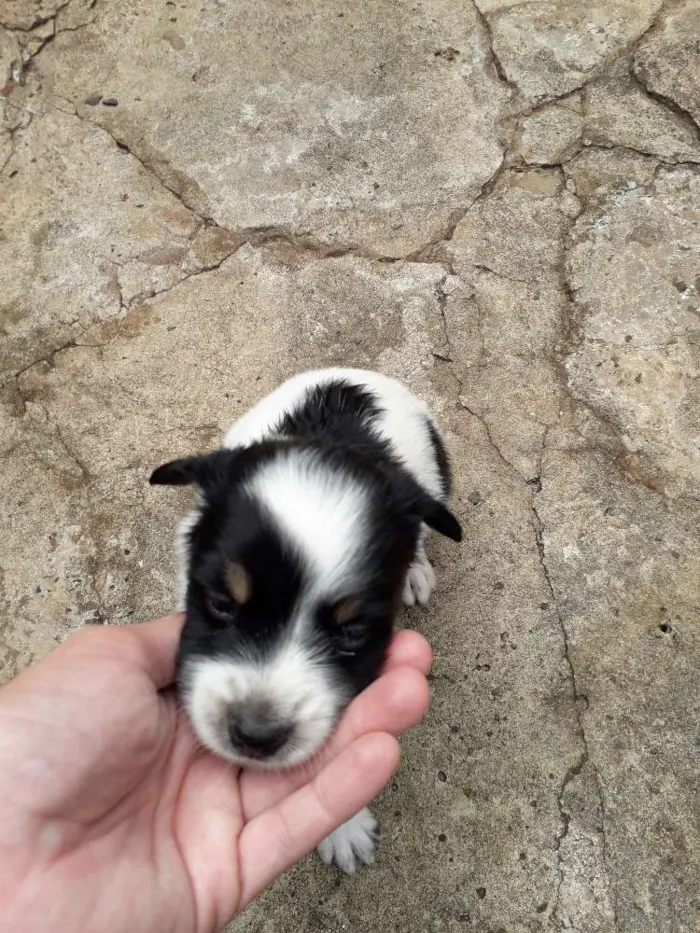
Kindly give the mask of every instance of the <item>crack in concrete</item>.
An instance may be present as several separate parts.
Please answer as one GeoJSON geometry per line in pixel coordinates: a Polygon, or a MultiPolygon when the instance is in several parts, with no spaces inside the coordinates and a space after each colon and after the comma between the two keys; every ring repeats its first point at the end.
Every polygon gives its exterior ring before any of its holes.
{"type": "Polygon", "coordinates": [[[453,361],[453,356],[451,340],[446,315],[448,294],[445,290],[445,286],[450,273],[446,272],[438,282],[436,286],[436,292],[439,312],[441,317],[442,326],[447,354],[445,355],[433,352],[433,355],[438,359],[451,364],[453,361]]]}
{"type": "Polygon", "coordinates": [[[482,262],[473,264],[473,268],[478,272],[490,274],[500,279],[511,282],[515,284],[522,284],[530,287],[533,283],[528,279],[512,277],[500,272],[488,265],[482,262]]]}
{"type": "Polygon", "coordinates": [[[695,134],[700,141],[700,126],[693,116],[673,99],[649,88],[644,78],[641,67],[636,63],[636,54],[640,45],[649,34],[659,28],[671,4],[662,2],[661,7],[649,25],[626,51],[630,54],[630,76],[644,93],[654,100],[681,117],[685,123],[695,134]]]}
{"type": "MultiPolygon", "coordinates": [[[[579,775],[590,759],[589,748],[582,717],[581,702],[588,699],[579,692],[575,670],[570,652],[570,644],[568,634],[556,596],[547,562],[544,538],[545,527],[537,506],[538,493],[534,493],[531,508],[534,519],[535,537],[539,560],[550,601],[556,616],[563,640],[563,652],[572,688],[575,715],[582,749],[579,759],[569,768],[564,776],[557,798],[561,827],[555,838],[555,850],[557,861],[557,884],[555,890],[552,915],[556,915],[559,906],[561,890],[564,882],[564,872],[561,854],[561,846],[569,831],[571,815],[567,810],[564,799],[568,787],[572,780],[579,775]]],[[[541,470],[545,467],[546,444],[546,432],[542,443],[541,470]]]]}
{"type": "Polygon", "coordinates": [[[71,349],[78,346],[73,338],[48,352],[41,355],[14,372],[6,375],[2,385],[11,380],[17,380],[24,374],[37,365],[44,363],[49,367],[53,367],[55,355],[66,350],[71,349]]]}
{"type": "MultiPolygon", "coordinates": [[[[16,26],[12,26],[6,21],[0,18],[0,26],[11,32],[18,32],[26,34],[30,34],[38,28],[49,23],[55,23],[56,16],[72,2],[72,0],[65,0],[65,2],[61,3],[51,15],[44,16],[39,15],[29,27],[16,26]]],[[[94,6],[94,0],[92,5],[94,6]]]]}
{"type": "MultiPolygon", "coordinates": [[[[666,496],[666,491],[658,480],[642,471],[636,457],[635,451],[631,451],[623,439],[624,427],[600,406],[576,394],[570,385],[566,362],[576,348],[586,342],[606,345],[604,341],[583,336],[583,321],[587,311],[578,301],[569,277],[567,266],[568,247],[567,239],[577,220],[573,219],[569,230],[563,237],[562,253],[556,267],[561,288],[566,300],[562,308],[562,341],[554,361],[555,370],[563,394],[573,408],[585,409],[607,433],[607,438],[601,437],[591,448],[604,456],[628,481],[641,485],[657,495],[666,496]]],[[[655,183],[658,172],[667,167],[663,160],[657,160],[657,166],[651,184],[655,183]]],[[[695,173],[700,172],[700,167],[694,163],[688,164],[682,163],[683,167],[695,173]]],[[[672,341],[666,344],[649,346],[655,350],[674,345],[672,341]]]]}
{"type": "MultiPolygon", "coordinates": [[[[476,205],[489,196],[512,161],[512,152],[520,127],[517,117],[510,138],[504,148],[501,162],[494,173],[484,182],[476,196],[465,206],[452,211],[444,228],[437,237],[405,256],[389,256],[361,248],[354,244],[329,244],[320,242],[308,234],[296,234],[282,226],[272,226],[232,230],[218,224],[211,215],[197,206],[182,188],[171,183],[142,155],[117,133],[101,124],[85,118],[76,113],[75,117],[100,129],[111,137],[120,150],[132,156],[146,172],[150,175],[202,224],[206,223],[242,240],[253,248],[276,248],[291,249],[297,258],[323,259],[351,256],[379,262],[394,263],[403,261],[445,265],[451,270],[449,262],[442,253],[446,244],[451,240],[458,225],[476,205]]],[[[512,101],[521,99],[519,88],[508,78],[498,57],[493,48],[493,38],[489,20],[472,0],[480,24],[487,53],[497,78],[509,91],[512,101]]],[[[188,274],[180,282],[140,299],[145,300],[170,290],[197,272],[188,274]]],[[[71,31],[85,27],[87,23],[74,27],[71,31]]],[[[225,258],[210,268],[218,268],[225,258]]],[[[570,97],[572,92],[566,92],[561,98],[570,97]]],[[[67,116],[74,115],[55,107],[67,116]]],[[[516,117],[527,114],[523,109],[516,117]]],[[[34,57],[46,46],[42,45],[34,57]]]]}
{"type": "Polygon", "coordinates": [[[560,106],[574,113],[580,113],[575,108],[566,106],[566,102],[570,99],[581,93],[586,89],[589,82],[584,83],[586,84],[572,90],[568,90],[558,95],[551,96],[545,100],[524,108],[515,114],[516,117],[528,117],[542,113],[551,107],[560,106]]]}
{"type": "MultiPolygon", "coordinates": [[[[13,380],[19,385],[19,380],[21,376],[42,363],[52,369],[55,364],[55,358],[58,354],[75,349],[100,349],[109,345],[119,334],[123,328],[126,321],[126,313],[122,318],[113,317],[101,322],[94,322],[84,327],[79,334],[31,361],[12,373],[8,373],[0,379],[0,389],[13,380]],[[117,327],[114,333],[108,337],[105,341],[84,343],[79,342],[81,337],[95,327],[113,322],[118,321],[117,327]]],[[[122,304],[122,310],[126,312],[128,308],[122,304]]]]}
{"type": "MultiPolygon", "coordinates": [[[[80,457],[76,454],[66,440],[61,430],[59,422],[51,423],[49,412],[43,404],[34,402],[43,413],[46,421],[46,427],[30,417],[29,421],[31,434],[43,438],[50,444],[58,444],[69,461],[75,465],[80,473],[80,485],[85,485],[90,481],[91,475],[87,467],[80,457]]],[[[27,415],[27,404],[28,398],[22,388],[19,378],[16,382],[16,391],[24,410],[24,415],[27,415]]],[[[19,447],[28,439],[26,435],[1,455],[3,458],[19,447]]]]}
{"type": "Polygon", "coordinates": [[[490,194],[506,167],[506,159],[512,143],[512,137],[504,149],[502,160],[496,170],[482,185],[478,193],[466,206],[457,208],[451,212],[443,229],[438,236],[407,254],[400,256],[393,256],[362,248],[355,243],[325,243],[306,233],[295,233],[283,225],[274,225],[233,229],[222,226],[209,215],[198,209],[184,193],[170,184],[124,140],[102,124],[86,121],[102,130],[113,139],[121,151],[129,154],[192,214],[204,223],[242,239],[241,245],[246,244],[254,248],[265,248],[272,249],[276,246],[293,250],[297,258],[328,259],[350,256],[390,264],[402,262],[449,265],[444,256],[437,255],[437,251],[451,240],[458,225],[474,206],[490,194]]]}
{"type": "Polygon", "coordinates": [[[607,828],[607,824],[608,820],[606,803],[602,780],[599,770],[592,761],[588,761],[595,777],[601,809],[601,823],[602,857],[603,867],[608,884],[608,888],[610,895],[611,908],[613,916],[613,923],[615,930],[619,930],[618,909],[618,894],[617,885],[612,882],[609,860],[607,828]]]}
{"type": "MultiPolygon", "coordinates": [[[[19,72],[18,83],[22,83],[22,77],[33,61],[58,35],[70,32],[76,32],[94,23],[96,18],[96,13],[91,19],[73,26],[66,26],[60,29],[57,28],[57,21],[60,14],[69,7],[72,0],[65,0],[65,2],[59,5],[52,15],[38,18],[31,27],[27,28],[12,26],[0,21],[0,25],[11,33],[20,33],[27,36],[31,36],[38,29],[49,24],[53,27],[53,31],[45,37],[39,39],[39,46],[31,53],[24,48],[19,72]]],[[[94,8],[96,0],[92,0],[89,5],[90,9],[94,8]]]]}
{"type": "MultiPolygon", "coordinates": [[[[182,207],[198,220],[199,224],[190,237],[190,242],[205,225],[219,230],[240,240],[236,247],[212,265],[184,274],[183,278],[165,288],[137,296],[126,303],[117,276],[115,283],[118,290],[121,311],[129,311],[138,304],[173,290],[191,278],[217,269],[245,244],[255,249],[264,248],[284,259],[284,250],[291,250],[296,259],[322,260],[348,256],[390,264],[409,262],[443,266],[447,271],[442,281],[443,286],[448,274],[453,274],[452,264],[446,258],[435,255],[436,247],[442,247],[451,240],[458,225],[471,209],[490,195],[507,169],[507,158],[512,139],[504,150],[503,157],[496,171],[484,182],[478,194],[467,207],[456,209],[450,216],[447,227],[438,239],[433,240],[418,250],[404,256],[389,256],[362,249],[354,245],[336,245],[324,244],[307,235],[297,235],[282,227],[271,226],[233,230],[221,226],[207,215],[197,211],[178,190],[169,185],[156,171],[115,134],[100,124],[55,107],[65,116],[75,118],[105,132],[122,152],[134,158],[149,175],[178,200],[182,207]]],[[[79,337],[94,325],[88,325],[81,334],[20,368],[5,378],[16,378],[43,361],[52,366],[55,354],[80,346],[104,346],[117,336],[122,327],[104,344],[79,344],[79,337]]],[[[449,339],[445,311],[447,295],[439,299],[448,347],[449,339]]]]}
{"type": "Polygon", "coordinates": [[[661,0],[660,8],[652,18],[648,25],[627,47],[625,51],[633,55],[643,40],[655,29],[659,26],[666,12],[666,0],[661,0]]]}
{"type": "Polygon", "coordinates": [[[498,79],[511,93],[513,100],[521,100],[521,92],[518,86],[513,80],[509,78],[501,61],[494,49],[493,40],[493,34],[491,24],[488,18],[479,7],[476,0],[472,0],[472,4],[480,24],[486,40],[486,44],[490,58],[490,62],[498,79]]]}
{"type": "MultiPolygon", "coordinates": [[[[438,239],[404,256],[394,256],[363,248],[354,243],[325,243],[306,233],[295,233],[283,225],[271,225],[233,229],[221,225],[208,213],[199,209],[184,192],[167,181],[156,169],[117,134],[100,123],[81,117],[79,113],[72,114],[55,107],[66,116],[72,116],[102,131],[112,139],[120,151],[134,158],[145,171],[158,182],[160,186],[177,199],[183,208],[199,221],[200,227],[206,225],[240,239],[240,244],[219,262],[202,270],[207,271],[220,266],[223,261],[244,245],[257,248],[292,250],[296,259],[329,259],[350,256],[390,264],[405,262],[433,264],[440,261],[422,256],[433,243],[441,243],[450,238],[461,218],[484,193],[484,188],[495,179],[497,173],[488,180],[477,196],[467,208],[456,210],[450,217],[447,229],[438,239]]],[[[189,239],[193,238],[199,230],[195,230],[189,239]]]]}
{"type": "MultiPolygon", "coordinates": [[[[557,799],[561,825],[555,841],[557,857],[557,879],[552,915],[556,917],[565,875],[561,854],[561,846],[569,831],[571,815],[566,809],[564,799],[569,784],[587,765],[593,770],[602,814],[601,838],[603,867],[612,908],[614,928],[619,930],[617,912],[617,889],[613,881],[607,856],[606,813],[601,777],[591,757],[583,715],[588,706],[588,697],[580,692],[567,628],[555,590],[547,560],[545,537],[545,523],[537,506],[546,470],[547,445],[550,427],[543,434],[539,466],[539,487],[533,496],[531,505],[535,526],[535,534],[539,561],[561,633],[565,661],[570,677],[576,721],[582,749],[579,759],[565,774],[557,799]]],[[[566,360],[583,338],[574,313],[579,306],[569,275],[567,263],[568,241],[577,219],[572,218],[568,229],[562,233],[561,252],[556,267],[557,277],[564,297],[560,323],[563,340],[554,361],[554,371],[564,395],[574,406],[576,402],[569,384],[566,360]]],[[[587,103],[584,97],[584,117],[587,103]]],[[[558,170],[565,175],[561,164],[558,170]]]]}
{"type": "MultiPolygon", "coordinates": [[[[21,123],[13,127],[6,127],[6,132],[10,142],[9,152],[6,158],[0,166],[0,174],[3,173],[15,154],[16,142],[15,136],[30,125],[33,115],[27,111],[23,111],[29,116],[25,123],[21,123]]],[[[12,172],[8,177],[12,177],[12,172]]]]}
{"type": "Polygon", "coordinates": [[[565,797],[569,785],[583,770],[587,764],[592,770],[596,779],[596,787],[602,815],[601,833],[603,869],[605,874],[613,915],[614,928],[619,930],[617,916],[617,890],[613,881],[607,856],[606,813],[602,783],[598,770],[592,760],[584,723],[583,715],[588,706],[588,697],[579,690],[576,672],[572,657],[569,636],[553,583],[547,559],[545,539],[545,524],[538,507],[538,500],[546,470],[547,441],[550,428],[546,427],[544,432],[540,457],[538,483],[533,495],[531,505],[538,556],[550,601],[555,613],[563,641],[563,653],[570,680],[577,728],[582,748],[579,759],[566,771],[557,798],[560,821],[560,829],[555,838],[555,851],[557,859],[557,881],[551,915],[555,917],[558,910],[565,873],[561,855],[562,843],[569,833],[571,814],[566,808],[565,797]]]}
{"type": "MultiPolygon", "coordinates": [[[[602,64],[596,68],[579,84],[559,94],[547,96],[521,109],[512,115],[519,125],[514,136],[521,134],[524,118],[541,112],[550,106],[566,100],[579,93],[585,93],[590,84],[599,79],[611,64],[625,58],[629,58],[631,75],[642,90],[652,99],[671,110],[682,119],[700,137],[700,127],[691,115],[672,99],[649,89],[641,76],[635,72],[634,56],[639,45],[649,33],[659,26],[666,12],[666,6],[663,2],[660,8],[647,27],[638,35],[610,54],[599,54],[602,64]]],[[[484,33],[493,68],[498,78],[511,92],[514,100],[522,102],[523,94],[517,83],[508,77],[505,69],[494,49],[493,40],[493,30],[489,16],[480,9],[476,0],[472,1],[484,33]]],[[[539,0],[524,0],[508,7],[508,12],[518,8],[531,5],[539,0]]]]}
{"type": "Polygon", "coordinates": [[[564,802],[564,796],[569,785],[582,771],[588,760],[588,750],[586,745],[579,759],[567,770],[557,797],[557,802],[561,827],[555,838],[555,850],[557,861],[557,880],[551,912],[552,916],[556,917],[559,907],[561,891],[564,880],[564,874],[561,855],[561,847],[569,832],[571,815],[566,809],[564,802]]]}
{"type": "MultiPolygon", "coordinates": [[[[582,715],[589,702],[586,695],[580,692],[575,669],[571,655],[569,636],[556,595],[547,561],[544,537],[545,526],[537,505],[537,500],[542,488],[548,434],[551,426],[545,426],[541,450],[538,476],[528,481],[503,453],[493,437],[487,420],[467,404],[462,397],[463,381],[454,370],[451,360],[447,362],[457,388],[457,399],[459,406],[475,419],[483,429],[490,447],[517,481],[526,485],[531,496],[530,506],[533,517],[534,533],[539,562],[551,604],[554,610],[562,637],[564,658],[571,684],[574,710],[581,747],[581,752],[576,762],[568,768],[556,797],[560,820],[560,828],[555,837],[554,846],[557,862],[557,879],[551,916],[556,916],[559,907],[561,891],[564,881],[564,871],[561,854],[561,847],[569,832],[571,815],[566,806],[565,798],[568,787],[588,764],[594,772],[602,816],[602,827],[601,832],[603,865],[611,901],[615,930],[619,929],[617,915],[617,892],[612,880],[608,858],[605,802],[600,775],[592,761],[582,715]]],[[[443,316],[449,346],[449,334],[446,320],[443,316]]]]}
{"type": "MultiPolygon", "coordinates": [[[[227,253],[219,260],[211,264],[187,273],[183,270],[183,277],[173,284],[160,289],[156,288],[146,293],[137,295],[123,306],[128,310],[132,310],[139,305],[156,297],[160,297],[183,285],[191,279],[196,278],[202,275],[218,270],[223,264],[240,250],[246,244],[244,240],[227,253]]],[[[118,335],[115,334],[107,343],[108,343],[118,335]]]]}
{"type": "Polygon", "coordinates": [[[498,446],[492,436],[489,424],[484,417],[470,407],[464,400],[462,396],[464,381],[455,370],[452,345],[446,311],[447,300],[448,296],[444,289],[448,277],[453,274],[449,269],[437,284],[436,289],[439,311],[441,316],[449,358],[436,353],[432,355],[441,362],[445,363],[455,384],[457,406],[473,417],[480,425],[485,433],[488,444],[495,452],[501,461],[517,478],[518,482],[527,482],[514,465],[507,459],[498,446]]]}
{"type": "MultiPolygon", "coordinates": [[[[29,37],[37,29],[50,23],[54,30],[41,40],[39,46],[31,53],[25,48],[21,47],[21,56],[19,61],[13,60],[13,71],[6,100],[6,105],[8,110],[15,106],[10,102],[10,95],[15,86],[21,86],[24,82],[24,76],[36,58],[57,36],[67,32],[76,32],[92,24],[95,20],[96,16],[86,22],[72,27],[68,26],[61,29],[56,29],[56,22],[60,13],[68,8],[72,0],[65,0],[51,16],[39,17],[29,28],[15,27],[10,26],[0,20],[0,27],[5,28],[11,35],[18,32],[29,37]]],[[[27,128],[31,122],[34,115],[29,110],[24,110],[28,117],[27,122],[12,128],[6,127],[10,142],[9,154],[0,167],[0,174],[5,170],[15,153],[15,134],[27,128]]],[[[91,0],[90,9],[95,6],[96,0],[91,0]]],[[[57,106],[51,105],[60,112],[67,113],[57,106]]],[[[23,108],[14,108],[22,111],[23,108]]]]}
{"type": "MultiPolygon", "coordinates": [[[[554,840],[554,848],[557,860],[557,881],[551,914],[555,917],[559,908],[560,898],[565,875],[561,854],[561,847],[569,832],[571,815],[567,808],[565,799],[568,787],[587,765],[591,767],[596,777],[596,785],[603,819],[602,832],[603,865],[612,907],[614,923],[617,930],[617,893],[612,880],[607,854],[605,806],[600,775],[592,762],[583,719],[584,703],[587,707],[587,698],[579,689],[568,633],[556,595],[547,560],[545,541],[545,526],[537,504],[546,467],[547,440],[551,425],[545,426],[539,460],[538,477],[527,479],[505,455],[493,437],[488,421],[462,399],[463,381],[449,365],[456,383],[458,405],[480,423],[490,446],[503,464],[520,483],[524,483],[529,491],[534,533],[539,562],[551,604],[554,608],[562,639],[564,660],[568,670],[578,734],[581,745],[581,752],[577,760],[566,772],[557,796],[557,803],[560,820],[560,828],[554,840]]],[[[562,248],[557,270],[564,298],[561,325],[564,337],[563,345],[554,364],[564,382],[562,389],[570,396],[564,362],[570,352],[576,336],[571,311],[576,304],[575,296],[567,275],[565,241],[575,222],[573,217],[569,229],[562,233],[562,248]]],[[[443,305],[440,309],[449,339],[449,333],[443,305]]],[[[562,175],[562,186],[565,181],[562,165],[558,163],[557,168],[562,175]]],[[[498,275],[495,271],[486,266],[481,266],[487,273],[498,275]]]]}
{"type": "Polygon", "coordinates": [[[607,883],[613,917],[614,929],[619,929],[617,913],[617,890],[612,878],[608,857],[606,807],[600,774],[592,760],[584,723],[583,715],[588,706],[588,697],[579,690],[577,675],[571,654],[571,646],[567,629],[556,595],[547,560],[545,538],[545,525],[538,508],[537,502],[541,488],[541,478],[545,474],[548,428],[543,438],[540,462],[540,488],[533,497],[531,507],[535,524],[535,534],[540,565],[562,636],[565,662],[568,669],[572,690],[576,721],[582,748],[579,759],[566,771],[557,798],[561,827],[555,838],[555,849],[557,860],[557,882],[551,915],[556,917],[565,875],[561,854],[561,847],[569,832],[572,813],[566,807],[565,796],[570,783],[583,772],[584,767],[589,766],[595,777],[597,794],[602,816],[601,835],[603,868],[607,883]]]}
{"type": "Polygon", "coordinates": [[[90,481],[91,475],[87,467],[79,457],[67,443],[60,429],[60,426],[57,422],[54,426],[55,432],[55,438],[58,440],[66,455],[78,468],[81,472],[82,476],[82,482],[86,483],[90,481]]]}
{"type": "MultiPolygon", "coordinates": [[[[502,463],[517,477],[518,481],[527,484],[527,480],[514,465],[503,453],[493,438],[490,427],[486,419],[467,404],[460,395],[458,398],[459,405],[481,424],[484,430],[490,446],[495,452],[502,463]]],[[[463,385],[462,380],[458,380],[460,385],[460,394],[463,385]]]]}
{"type": "Polygon", "coordinates": [[[696,170],[700,164],[700,155],[697,160],[668,159],[650,151],[628,145],[620,144],[610,144],[584,143],[572,156],[562,161],[561,165],[567,164],[568,162],[582,151],[589,150],[604,151],[608,152],[613,151],[619,151],[632,153],[643,157],[652,159],[662,166],[677,168],[686,168],[690,170],[696,170]]]}
{"type": "Polygon", "coordinates": [[[202,224],[207,223],[214,226],[220,227],[210,215],[203,212],[194,205],[187,202],[191,200],[182,192],[169,183],[157,172],[153,166],[149,165],[139,153],[135,151],[127,141],[116,134],[110,129],[97,121],[85,119],[78,113],[77,118],[101,130],[110,137],[121,151],[129,155],[137,161],[147,173],[155,179],[159,184],[179,201],[182,207],[199,219],[202,224]]]}
{"type": "Polygon", "coordinates": [[[675,100],[659,92],[652,90],[646,83],[639,67],[633,60],[630,75],[637,85],[649,98],[672,112],[681,119],[684,125],[691,130],[700,143],[700,126],[696,121],[690,112],[681,107],[675,100]]]}
{"type": "MultiPolygon", "coordinates": [[[[354,243],[339,244],[325,243],[306,233],[298,234],[283,225],[271,225],[233,229],[221,225],[207,212],[202,211],[183,191],[171,184],[145,159],[117,134],[103,125],[84,118],[76,113],[76,117],[100,129],[112,138],[120,150],[133,157],[149,175],[180,202],[181,206],[204,224],[241,239],[240,246],[247,244],[252,247],[272,249],[276,246],[292,250],[298,258],[324,259],[351,256],[390,264],[404,261],[433,263],[432,259],[421,258],[418,254],[425,252],[423,247],[405,256],[392,256],[365,249],[354,243]]],[[[460,220],[455,218],[452,230],[460,220]]],[[[438,243],[446,238],[442,235],[438,243]]]]}
{"type": "Polygon", "coordinates": [[[697,161],[679,160],[668,159],[649,151],[622,144],[588,143],[582,142],[571,153],[557,162],[522,163],[526,169],[546,169],[563,168],[568,165],[584,152],[591,151],[614,152],[628,152],[652,160],[658,164],[658,168],[685,168],[689,170],[696,170],[700,164],[700,154],[697,161]]]}
{"type": "Polygon", "coordinates": [[[451,212],[445,225],[440,235],[405,256],[402,260],[412,262],[444,265],[453,273],[452,265],[449,259],[444,253],[445,246],[452,241],[457,228],[475,206],[480,203],[491,194],[498,183],[502,175],[508,168],[507,159],[513,139],[511,138],[503,151],[502,159],[494,173],[482,184],[478,193],[466,206],[457,208],[451,212]]]}

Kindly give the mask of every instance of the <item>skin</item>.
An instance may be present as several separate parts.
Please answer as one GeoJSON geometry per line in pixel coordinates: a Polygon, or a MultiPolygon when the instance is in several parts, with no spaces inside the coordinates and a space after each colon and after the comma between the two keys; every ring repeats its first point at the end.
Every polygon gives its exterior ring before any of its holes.
{"type": "Polygon", "coordinates": [[[212,933],[225,925],[282,872],[313,849],[330,832],[369,802],[388,780],[399,762],[397,735],[414,725],[427,710],[430,647],[419,634],[404,631],[394,637],[383,675],[352,702],[324,751],[311,762],[287,772],[255,772],[237,768],[200,748],[171,688],[176,650],[183,619],[179,614],[138,626],[84,629],[0,690],[0,931],[77,933],[212,933]]]}

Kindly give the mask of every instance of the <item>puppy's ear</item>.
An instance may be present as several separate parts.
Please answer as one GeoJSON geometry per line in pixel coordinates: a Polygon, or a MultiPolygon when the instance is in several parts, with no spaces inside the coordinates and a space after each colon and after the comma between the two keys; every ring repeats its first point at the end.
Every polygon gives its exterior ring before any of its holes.
{"type": "Polygon", "coordinates": [[[457,542],[462,541],[462,530],[460,524],[447,507],[431,496],[423,489],[405,469],[396,469],[388,473],[390,493],[394,502],[400,511],[418,518],[435,531],[457,542]]]}
{"type": "Polygon", "coordinates": [[[171,461],[159,467],[151,474],[148,482],[152,485],[183,485],[196,484],[205,491],[230,476],[235,458],[234,451],[220,450],[208,455],[188,457],[171,461]]]}
{"type": "Polygon", "coordinates": [[[421,507],[421,516],[426,525],[441,534],[457,542],[462,541],[462,529],[458,521],[452,513],[442,504],[436,500],[429,497],[426,497],[421,507]]]}
{"type": "Polygon", "coordinates": [[[187,485],[198,482],[198,476],[201,471],[201,461],[206,458],[200,457],[189,457],[171,461],[162,465],[152,472],[148,482],[152,485],[187,485]]]}

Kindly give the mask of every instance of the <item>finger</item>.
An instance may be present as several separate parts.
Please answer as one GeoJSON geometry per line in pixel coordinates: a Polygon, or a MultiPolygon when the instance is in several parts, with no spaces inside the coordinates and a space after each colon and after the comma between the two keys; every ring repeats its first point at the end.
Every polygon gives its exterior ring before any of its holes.
{"type": "Polygon", "coordinates": [[[175,676],[177,650],[184,619],[183,612],[166,616],[153,621],[126,627],[122,630],[136,638],[139,652],[139,661],[145,671],[152,680],[157,689],[162,689],[173,683],[175,676]]]}
{"type": "Polygon", "coordinates": [[[90,626],[77,630],[55,651],[40,661],[37,667],[48,664],[55,668],[57,664],[71,664],[78,656],[97,660],[115,660],[129,663],[141,669],[153,682],[156,689],[162,689],[170,685],[174,680],[179,639],[184,619],[184,614],[173,614],[153,621],[134,625],[102,626],[90,626]]]}
{"type": "Polygon", "coordinates": [[[321,753],[310,761],[284,772],[245,772],[241,777],[241,792],[245,818],[250,819],[300,788],[322,770],[326,764],[363,735],[374,732],[385,732],[397,736],[416,724],[426,712],[430,698],[428,684],[422,674],[409,666],[389,671],[372,684],[350,704],[331,739],[321,753]]]}
{"type": "Polygon", "coordinates": [[[373,733],[357,739],[323,769],[311,782],[263,812],[246,825],[240,837],[239,848],[241,859],[241,895],[243,907],[282,872],[311,851],[331,832],[361,809],[382,789],[396,769],[399,759],[399,747],[395,738],[384,733],[373,733]]]}
{"type": "Polygon", "coordinates": [[[387,654],[384,671],[403,666],[413,667],[425,674],[429,673],[432,663],[432,651],[428,642],[423,636],[416,632],[407,629],[396,634],[393,638],[387,654]]]}

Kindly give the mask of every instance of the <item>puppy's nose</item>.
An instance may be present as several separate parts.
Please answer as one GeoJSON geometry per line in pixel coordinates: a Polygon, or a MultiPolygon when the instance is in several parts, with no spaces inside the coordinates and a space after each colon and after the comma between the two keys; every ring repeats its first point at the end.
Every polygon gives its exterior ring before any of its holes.
{"type": "Polygon", "coordinates": [[[291,735],[292,727],[288,725],[278,723],[268,717],[255,712],[240,711],[230,716],[228,729],[231,742],[235,749],[250,758],[260,760],[271,756],[285,744],[291,735]]]}

